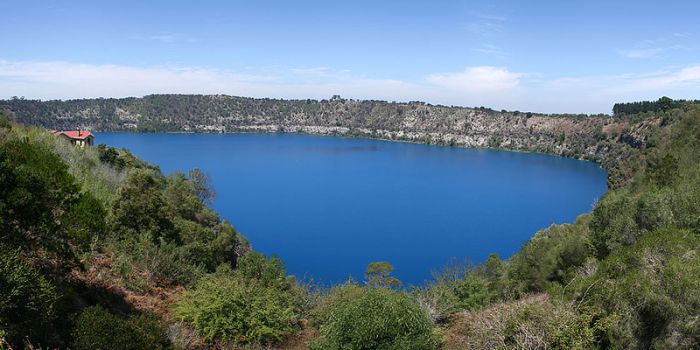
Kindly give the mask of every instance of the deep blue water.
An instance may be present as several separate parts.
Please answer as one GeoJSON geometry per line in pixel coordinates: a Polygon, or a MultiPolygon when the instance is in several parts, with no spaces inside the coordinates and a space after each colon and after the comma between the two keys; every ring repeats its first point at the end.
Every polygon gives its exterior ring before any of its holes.
{"type": "Polygon", "coordinates": [[[165,173],[198,167],[210,174],[218,196],[213,207],[248,238],[256,250],[281,256],[291,274],[325,283],[342,281],[351,276],[361,279],[365,266],[371,261],[389,261],[396,267],[395,275],[405,283],[418,284],[430,278],[431,273],[454,261],[482,262],[492,251],[505,258],[513,253],[538,230],[553,223],[571,222],[578,215],[591,209],[593,202],[606,191],[606,171],[594,163],[546,155],[481,149],[467,149],[365,139],[287,134],[221,134],[97,133],[96,142],[127,148],[142,158],[159,165],[165,173]]]}

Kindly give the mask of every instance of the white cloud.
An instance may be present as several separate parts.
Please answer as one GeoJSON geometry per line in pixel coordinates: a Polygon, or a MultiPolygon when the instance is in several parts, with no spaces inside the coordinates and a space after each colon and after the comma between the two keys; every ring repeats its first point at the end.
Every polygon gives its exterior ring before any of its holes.
{"type": "Polygon", "coordinates": [[[510,90],[518,86],[521,78],[524,74],[510,71],[507,68],[487,66],[478,66],[476,67],[470,67],[461,72],[453,73],[443,73],[430,75],[426,78],[428,82],[438,86],[457,91],[472,93],[486,93],[494,91],[499,91],[510,90]]]}
{"type": "Polygon", "coordinates": [[[696,87],[700,86],[700,64],[685,67],[685,68],[647,75],[635,76],[630,76],[622,79],[622,82],[611,87],[611,91],[623,91],[627,92],[646,91],[657,91],[670,90],[687,87],[696,87]]]}
{"type": "Polygon", "coordinates": [[[484,66],[468,67],[461,71],[431,74],[413,81],[365,76],[351,71],[322,67],[284,69],[280,68],[248,69],[238,71],[198,67],[159,66],[143,67],[109,64],[84,64],[60,61],[12,61],[0,59],[0,99],[17,95],[29,98],[54,99],[140,96],[157,93],[210,94],[224,94],[255,97],[290,98],[328,98],[336,93],[348,98],[393,100],[400,101],[418,100],[449,105],[480,106],[526,111],[585,113],[609,112],[615,102],[657,98],[666,95],[676,98],[698,98],[700,94],[700,63],[683,67],[670,68],[659,71],[617,75],[579,76],[546,79],[534,74],[515,71],[506,67],[484,66]]]}
{"type": "Polygon", "coordinates": [[[335,71],[327,68],[317,69],[301,69],[250,74],[218,69],[195,67],[175,67],[171,66],[141,67],[108,64],[102,65],[81,64],[59,61],[14,61],[0,60],[0,96],[5,98],[16,95],[31,98],[52,99],[139,96],[156,93],[181,93],[226,94],[259,97],[314,98],[327,98],[336,93],[361,98],[381,98],[392,99],[415,98],[418,94],[414,85],[402,81],[387,79],[375,79],[352,75],[347,71],[335,71]]]}

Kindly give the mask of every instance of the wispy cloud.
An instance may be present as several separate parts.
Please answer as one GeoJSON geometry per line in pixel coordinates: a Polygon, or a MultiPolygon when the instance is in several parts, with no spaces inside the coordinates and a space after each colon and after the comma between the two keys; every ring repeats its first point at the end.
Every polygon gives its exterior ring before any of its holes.
{"type": "Polygon", "coordinates": [[[181,93],[226,94],[261,97],[310,98],[324,98],[339,93],[360,98],[415,98],[416,87],[406,82],[388,79],[375,79],[354,75],[344,70],[332,70],[328,68],[276,70],[263,73],[243,73],[235,71],[210,68],[166,66],[140,67],[121,65],[100,65],[82,64],[60,61],[14,61],[0,60],[0,96],[5,98],[15,95],[23,95],[31,98],[52,99],[95,97],[114,97],[139,96],[155,93],[181,93]],[[319,79],[319,74],[324,75],[323,79],[319,79]]]}
{"type": "Polygon", "coordinates": [[[688,32],[677,32],[669,35],[645,40],[635,48],[631,49],[620,49],[616,52],[625,57],[635,59],[644,59],[660,57],[665,55],[673,51],[684,50],[691,50],[692,48],[688,46],[689,42],[688,40],[692,35],[688,32]]]}
{"type": "Polygon", "coordinates": [[[482,36],[486,36],[499,33],[503,30],[505,22],[508,21],[506,17],[498,15],[472,12],[470,17],[471,17],[467,26],[467,30],[473,34],[482,36]]]}
{"type": "Polygon", "coordinates": [[[614,85],[609,89],[612,91],[634,92],[641,91],[657,91],[700,86],[700,64],[695,65],[679,69],[663,71],[655,74],[626,76],[622,78],[620,83],[614,85]]]}
{"type": "Polygon", "coordinates": [[[470,106],[483,105],[499,109],[503,108],[547,112],[608,112],[614,102],[655,98],[665,95],[677,98],[697,98],[700,94],[700,63],[682,67],[673,67],[658,71],[613,75],[543,78],[539,75],[497,66],[473,66],[457,71],[428,74],[413,81],[370,77],[347,70],[327,67],[275,68],[252,68],[241,71],[201,67],[161,66],[144,67],[109,64],[86,64],[61,61],[13,61],[0,59],[0,98],[8,98],[13,95],[45,99],[140,96],[156,93],[179,93],[224,94],[258,97],[291,98],[327,98],[335,94],[350,98],[395,100],[399,101],[422,100],[427,102],[470,106]]]}
{"type": "Polygon", "coordinates": [[[686,50],[690,48],[684,46],[678,45],[672,45],[674,46],[660,47],[650,48],[627,50],[619,50],[618,52],[623,56],[630,58],[651,58],[660,56],[671,51],[678,50],[686,50]]]}
{"type": "Polygon", "coordinates": [[[499,58],[503,58],[507,57],[507,54],[499,47],[495,45],[487,44],[481,44],[481,45],[477,47],[472,49],[474,51],[489,55],[491,55],[499,58]]]}
{"type": "Polygon", "coordinates": [[[512,89],[518,86],[521,78],[524,74],[510,71],[506,68],[501,67],[483,66],[470,67],[461,72],[432,74],[425,78],[429,83],[452,90],[469,93],[486,93],[494,91],[504,92],[512,89]]]}
{"type": "Polygon", "coordinates": [[[679,38],[687,38],[691,37],[691,33],[689,32],[677,32],[672,34],[674,35],[672,36],[679,38]]]}
{"type": "Polygon", "coordinates": [[[165,43],[174,43],[181,42],[192,43],[197,41],[196,39],[190,36],[182,34],[169,32],[160,32],[160,33],[148,36],[148,39],[151,40],[160,42],[165,43]]]}

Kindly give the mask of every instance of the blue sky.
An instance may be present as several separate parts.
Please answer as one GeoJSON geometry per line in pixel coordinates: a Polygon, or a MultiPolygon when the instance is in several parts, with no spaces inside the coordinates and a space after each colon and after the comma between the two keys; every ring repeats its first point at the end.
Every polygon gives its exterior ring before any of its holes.
{"type": "Polygon", "coordinates": [[[433,103],[489,107],[543,112],[608,113],[614,102],[655,98],[666,95],[676,98],[700,98],[700,1],[691,1],[417,1],[247,1],[58,1],[4,0],[0,8],[0,98],[23,96],[40,99],[139,96],[152,93],[217,93],[258,97],[327,98],[336,93],[348,98],[396,100],[421,100],[433,103]]]}

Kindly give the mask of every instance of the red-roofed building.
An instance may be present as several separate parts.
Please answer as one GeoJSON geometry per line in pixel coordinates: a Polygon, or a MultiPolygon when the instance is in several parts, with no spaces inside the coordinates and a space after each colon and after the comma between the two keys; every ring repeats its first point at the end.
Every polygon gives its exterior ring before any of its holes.
{"type": "Polygon", "coordinates": [[[91,146],[94,142],[94,135],[90,131],[78,129],[79,130],[51,130],[51,133],[54,135],[60,136],[65,138],[71,142],[71,144],[83,147],[86,145],[91,146]]]}

